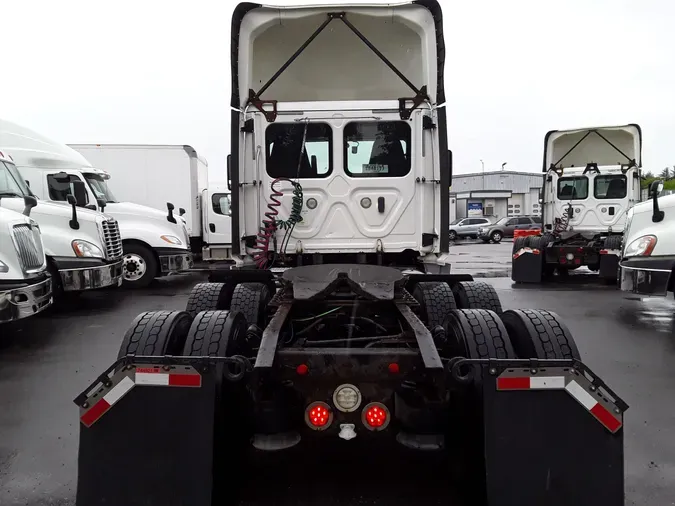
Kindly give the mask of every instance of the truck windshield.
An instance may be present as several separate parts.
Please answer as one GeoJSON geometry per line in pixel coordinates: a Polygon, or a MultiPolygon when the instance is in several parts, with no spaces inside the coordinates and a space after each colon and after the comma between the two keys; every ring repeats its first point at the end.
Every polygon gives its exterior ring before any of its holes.
{"type": "Polygon", "coordinates": [[[0,197],[23,197],[27,195],[32,195],[27,185],[23,179],[22,180],[19,173],[14,165],[0,160],[0,197]]]}
{"type": "Polygon", "coordinates": [[[84,176],[96,198],[99,199],[104,199],[108,203],[113,203],[117,202],[114,196],[110,190],[105,179],[101,176],[97,174],[89,173],[85,173],[84,176]]]}
{"type": "Polygon", "coordinates": [[[579,176],[577,177],[563,177],[558,180],[558,188],[557,195],[559,200],[573,200],[586,199],[588,196],[588,180],[586,176],[579,176]]]}

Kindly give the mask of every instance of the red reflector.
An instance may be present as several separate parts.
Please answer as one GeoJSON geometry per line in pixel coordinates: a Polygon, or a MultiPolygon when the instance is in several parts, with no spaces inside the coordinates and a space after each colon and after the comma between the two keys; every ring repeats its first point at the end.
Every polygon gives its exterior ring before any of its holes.
{"type": "Polygon", "coordinates": [[[301,364],[297,366],[296,371],[298,375],[306,375],[308,372],[308,366],[305,364],[301,364]]]}
{"type": "Polygon", "coordinates": [[[584,252],[584,248],[583,247],[579,247],[578,250],[580,252],[584,252]]]}
{"type": "Polygon", "coordinates": [[[580,265],[581,263],[581,259],[577,258],[575,260],[575,264],[580,265]]]}
{"type": "Polygon", "coordinates": [[[566,264],[567,262],[566,258],[562,257],[559,259],[559,263],[562,264],[566,264]]]}
{"type": "Polygon", "coordinates": [[[325,405],[321,404],[314,404],[309,406],[307,414],[309,423],[314,427],[321,428],[327,425],[330,420],[331,413],[325,405]]]}
{"type": "Polygon", "coordinates": [[[593,407],[590,411],[597,419],[611,431],[614,432],[620,428],[621,422],[610,413],[605,407],[598,403],[593,407]]]}
{"type": "Polygon", "coordinates": [[[81,416],[81,420],[84,425],[88,427],[90,426],[97,420],[107,411],[110,409],[111,405],[103,399],[100,399],[97,403],[92,406],[91,409],[81,416]]]}
{"type": "Polygon", "coordinates": [[[523,389],[530,389],[530,377],[501,377],[497,379],[497,390],[523,389]]]}
{"type": "Polygon", "coordinates": [[[169,374],[169,386],[182,386],[201,387],[201,375],[197,374],[169,374]]]}
{"type": "Polygon", "coordinates": [[[377,428],[381,427],[386,423],[388,416],[387,412],[383,408],[379,406],[375,405],[367,409],[365,415],[365,420],[368,425],[373,428],[377,428]]]}
{"type": "Polygon", "coordinates": [[[389,372],[393,374],[395,374],[399,373],[400,369],[398,364],[396,363],[390,363],[388,367],[389,372]]]}

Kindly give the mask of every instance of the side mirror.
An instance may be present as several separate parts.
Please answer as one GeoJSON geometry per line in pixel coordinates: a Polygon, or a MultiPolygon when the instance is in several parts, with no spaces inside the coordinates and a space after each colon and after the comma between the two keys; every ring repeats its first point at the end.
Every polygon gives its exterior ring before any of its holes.
{"type": "Polygon", "coordinates": [[[183,208],[179,208],[179,216],[181,216],[181,217],[185,215],[186,214],[186,210],[183,208]]]}
{"type": "Polygon", "coordinates": [[[316,155],[311,155],[310,160],[312,175],[318,175],[318,164],[316,155]]]}
{"type": "Polygon", "coordinates": [[[650,184],[649,188],[649,192],[650,196],[655,197],[656,197],[663,191],[664,185],[664,181],[662,180],[655,180],[650,184]]]}
{"type": "Polygon", "coordinates": [[[72,217],[69,223],[70,227],[75,230],[79,229],[79,223],[77,219],[77,200],[75,196],[70,194],[66,196],[67,203],[71,205],[72,209],[72,217]]]}
{"type": "Polygon", "coordinates": [[[84,206],[87,201],[87,194],[86,187],[85,183],[80,180],[76,180],[71,183],[73,188],[73,193],[76,200],[80,205],[84,206]]]}
{"type": "Polygon", "coordinates": [[[231,154],[227,154],[227,164],[226,168],[227,172],[227,182],[228,190],[231,190],[231,154]]]}
{"type": "Polygon", "coordinates": [[[652,198],[653,204],[653,209],[652,222],[659,222],[663,220],[665,215],[664,211],[660,210],[658,203],[658,198],[659,194],[663,191],[664,184],[663,180],[656,180],[651,183],[649,188],[649,192],[652,198]]]}
{"type": "Polygon", "coordinates": [[[97,203],[100,208],[100,210],[103,214],[106,204],[106,200],[102,198],[97,198],[97,203]]]}
{"type": "Polygon", "coordinates": [[[24,208],[23,213],[26,217],[30,216],[30,212],[37,204],[37,200],[34,196],[30,196],[26,195],[23,199],[24,199],[24,203],[25,207],[24,208]]]}
{"type": "Polygon", "coordinates": [[[167,203],[167,209],[168,211],[167,220],[172,223],[177,223],[175,218],[173,215],[173,211],[175,207],[172,203],[168,202],[167,203]]]}

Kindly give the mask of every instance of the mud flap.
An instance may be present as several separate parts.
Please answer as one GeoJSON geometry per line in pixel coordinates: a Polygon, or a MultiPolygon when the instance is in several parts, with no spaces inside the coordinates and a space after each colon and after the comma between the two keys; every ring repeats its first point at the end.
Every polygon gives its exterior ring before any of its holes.
{"type": "Polygon", "coordinates": [[[214,439],[214,411],[216,396],[216,366],[165,366],[134,364],[114,374],[107,383],[75,399],[80,406],[80,436],[78,464],[77,506],[115,505],[210,506],[212,502],[212,474],[214,439]]]}
{"type": "Polygon", "coordinates": [[[540,283],[542,280],[543,268],[543,264],[545,257],[540,250],[529,248],[522,248],[513,254],[512,259],[512,272],[511,277],[514,282],[533,283],[540,283]]]}
{"type": "Polygon", "coordinates": [[[604,279],[611,280],[617,280],[618,274],[617,274],[619,266],[619,256],[614,254],[600,254],[599,273],[599,277],[604,279]]]}
{"type": "Polygon", "coordinates": [[[604,390],[593,386],[583,373],[575,372],[569,368],[556,370],[552,368],[540,369],[538,374],[531,374],[528,369],[509,369],[499,375],[490,375],[486,366],[483,373],[486,481],[488,504],[492,506],[578,506],[585,505],[624,506],[623,412],[626,404],[603,394],[604,390]]]}

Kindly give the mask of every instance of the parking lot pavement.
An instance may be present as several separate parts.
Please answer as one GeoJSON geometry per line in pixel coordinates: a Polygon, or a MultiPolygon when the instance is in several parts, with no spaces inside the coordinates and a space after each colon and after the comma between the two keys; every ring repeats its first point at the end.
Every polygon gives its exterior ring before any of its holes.
{"type": "MultiPolygon", "coordinates": [[[[0,341],[0,504],[37,506],[74,504],[78,434],[78,410],[71,400],[114,360],[121,338],[132,319],[143,310],[184,308],[190,288],[202,278],[195,276],[169,278],[148,289],[136,292],[123,291],[85,294],[76,309],[49,317],[40,317],[3,331],[0,341]]],[[[507,277],[486,280],[497,288],[505,308],[546,308],[561,314],[575,336],[585,362],[631,406],[625,416],[626,505],[671,505],[675,499],[675,409],[671,408],[675,383],[675,322],[673,316],[675,305],[670,299],[639,300],[607,287],[600,287],[581,277],[571,285],[515,288],[507,277]]],[[[389,506],[417,504],[451,504],[444,467],[435,461],[425,463],[422,458],[402,462],[383,452],[360,459],[341,457],[329,450],[291,464],[285,461],[262,475],[271,479],[261,488],[258,474],[241,483],[246,496],[241,505],[292,504],[296,506],[317,504],[338,505],[385,504],[389,506]],[[334,458],[342,459],[340,465],[334,466],[334,458]]]]}
{"type": "Polygon", "coordinates": [[[464,240],[456,242],[450,247],[450,259],[452,272],[460,274],[471,274],[479,278],[510,277],[511,273],[511,258],[513,241],[508,238],[497,244],[486,243],[480,240],[464,240]]]}

